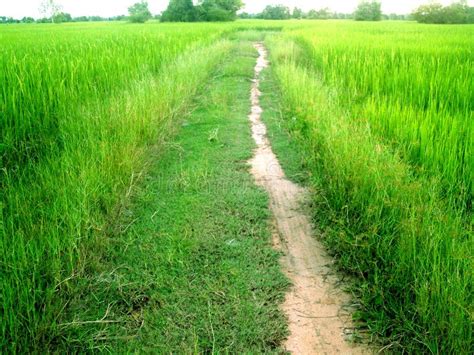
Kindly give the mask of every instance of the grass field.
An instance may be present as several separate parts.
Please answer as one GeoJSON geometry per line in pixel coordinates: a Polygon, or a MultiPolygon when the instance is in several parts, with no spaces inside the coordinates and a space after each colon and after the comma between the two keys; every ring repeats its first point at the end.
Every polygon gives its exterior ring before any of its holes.
{"type": "Polygon", "coordinates": [[[270,42],[275,74],[281,87],[281,108],[287,121],[286,125],[302,148],[303,164],[311,173],[310,183],[315,189],[315,220],[325,232],[326,245],[338,256],[340,267],[363,280],[354,289],[363,303],[359,316],[374,334],[391,339],[390,348],[395,351],[428,351],[434,353],[468,353],[472,349],[473,271],[472,201],[473,141],[472,81],[468,79],[473,67],[472,55],[474,27],[426,27],[408,23],[364,24],[329,22],[275,36],[270,42]]]}
{"type": "Polygon", "coordinates": [[[328,24],[318,24],[310,30],[300,30],[293,33],[304,48],[315,70],[320,73],[325,84],[339,88],[341,102],[350,110],[353,117],[368,121],[372,129],[385,144],[394,146],[399,154],[416,169],[414,173],[422,175],[426,173],[441,181],[443,196],[449,204],[467,212],[472,212],[474,169],[473,150],[474,124],[474,81],[465,79],[474,76],[474,62],[472,54],[474,30],[473,26],[426,27],[415,24],[400,25],[391,23],[379,25],[346,23],[342,26],[333,22],[328,24]]]}
{"type": "Polygon", "coordinates": [[[9,27],[2,34],[1,74],[2,172],[2,222],[3,236],[1,241],[2,261],[2,304],[6,312],[2,323],[3,345],[25,346],[24,341],[34,345],[43,342],[65,304],[57,295],[66,287],[65,280],[76,277],[87,264],[87,249],[93,248],[95,234],[108,234],[109,226],[120,212],[121,200],[136,182],[147,155],[147,147],[159,144],[159,140],[174,130],[172,120],[189,109],[190,100],[213,70],[226,48],[218,45],[212,54],[204,56],[205,47],[217,40],[222,30],[211,25],[181,26],[179,33],[173,26],[136,27],[132,25],[115,26],[101,25],[9,27]]]}
{"type": "Polygon", "coordinates": [[[158,24],[134,25],[123,23],[1,26],[0,31],[1,238],[0,255],[1,349],[6,352],[142,349],[170,352],[280,351],[287,332],[284,315],[278,310],[287,286],[271,247],[266,195],[253,184],[246,165],[253,147],[246,115],[250,107],[248,96],[256,54],[250,41],[265,40],[273,64],[262,79],[263,102],[272,142],[289,176],[312,189],[315,225],[342,270],[354,276],[353,292],[361,306],[355,316],[380,345],[393,352],[473,353],[473,228],[474,134],[474,26],[428,26],[405,22],[358,23],[347,21],[239,21],[228,24],[158,24]]]}

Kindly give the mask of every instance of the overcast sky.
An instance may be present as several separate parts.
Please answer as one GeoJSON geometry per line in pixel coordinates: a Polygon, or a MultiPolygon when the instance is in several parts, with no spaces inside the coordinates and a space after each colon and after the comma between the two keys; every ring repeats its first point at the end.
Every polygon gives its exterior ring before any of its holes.
{"type": "MultiPolygon", "coordinates": [[[[64,12],[71,13],[73,17],[85,15],[97,15],[105,17],[124,14],[127,14],[127,7],[139,0],[57,0],[57,3],[61,4],[64,12]]],[[[255,13],[260,12],[267,4],[282,4],[292,8],[296,6],[308,10],[313,8],[318,9],[324,7],[328,7],[335,11],[348,13],[353,12],[359,0],[243,0],[246,5],[244,10],[250,13],[255,13]]],[[[21,18],[25,16],[40,17],[38,9],[42,0],[0,0],[0,16],[10,16],[16,18],[21,18]]],[[[393,12],[403,14],[408,13],[420,4],[428,2],[428,0],[382,0],[382,5],[384,13],[391,13],[393,12]]],[[[155,14],[159,13],[165,9],[169,0],[149,0],[150,10],[155,14]]],[[[452,0],[442,0],[443,3],[449,4],[452,0]]],[[[469,1],[472,7],[474,0],[469,1]]]]}

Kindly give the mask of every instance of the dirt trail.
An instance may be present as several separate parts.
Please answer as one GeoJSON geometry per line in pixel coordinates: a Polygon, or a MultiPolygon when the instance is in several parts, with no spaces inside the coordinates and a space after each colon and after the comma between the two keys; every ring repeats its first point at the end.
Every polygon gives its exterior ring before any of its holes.
{"type": "Polygon", "coordinates": [[[283,251],[282,264],[293,285],[286,298],[283,308],[289,319],[290,335],[285,344],[287,351],[299,354],[360,354],[369,353],[366,349],[350,344],[346,339],[352,332],[350,313],[346,306],[350,300],[349,296],[337,287],[338,279],[332,272],[332,260],[327,254],[323,246],[313,236],[310,219],[301,207],[302,201],[307,197],[304,189],[285,178],[284,173],[266,135],[266,127],[261,120],[262,110],[259,103],[260,92],[259,87],[261,71],[268,65],[265,48],[260,42],[253,46],[260,52],[255,69],[255,77],[251,91],[251,99],[252,107],[249,116],[252,126],[252,134],[257,146],[254,157],[250,160],[251,170],[258,184],[266,189],[270,197],[270,207],[274,216],[275,232],[274,240],[275,246],[283,251]]]}

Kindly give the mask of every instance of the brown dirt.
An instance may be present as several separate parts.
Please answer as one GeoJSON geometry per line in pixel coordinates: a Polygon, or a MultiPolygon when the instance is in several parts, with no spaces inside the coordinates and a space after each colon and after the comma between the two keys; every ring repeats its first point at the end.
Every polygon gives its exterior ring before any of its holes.
{"type": "Polygon", "coordinates": [[[254,156],[250,161],[252,173],[257,183],[268,192],[270,199],[270,207],[273,214],[275,227],[274,246],[283,252],[282,265],[293,285],[286,297],[283,308],[288,317],[290,334],[285,344],[287,351],[299,354],[361,354],[370,353],[366,348],[347,342],[353,332],[349,307],[350,297],[341,288],[340,283],[331,266],[333,262],[321,244],[313,235],[313,229],[308,214],[302,209],[302,204],[307,197],[305,190],[287,179],[277,158],[273,152],[266,134],[266,127],[261,120],[262,110],[259,103],[260,92],[259,87],[261,71],[268,66],[265,47],[260,43],[256,43],[255,47],[259,53],[255,70],[255,77],[251,91],[252,108],[249,117],[252,127],[252,135],[257,145],[254,156]]]}

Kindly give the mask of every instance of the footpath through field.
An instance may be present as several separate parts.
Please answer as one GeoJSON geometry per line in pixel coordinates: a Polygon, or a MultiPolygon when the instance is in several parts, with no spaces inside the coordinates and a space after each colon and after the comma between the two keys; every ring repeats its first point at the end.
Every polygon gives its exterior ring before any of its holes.
{"type": "Polygon", "coordinates": [[[283,253],[282,264],[293,285],[286,298],[283,308],[288,318],[290,334],[285,344],[286,350],[299,354],[328,354],[332,353],[357,354],[367,353],[368,349],[347,343],[348,338],[354,331],[351,321],[351,314],[348,309],[350,298],[341,288],[340,281],[331,268],[332,261],[322,244],[315,238],[308,211],[304,211],[304,201],[309,199],[306,191],[295,183],[287,179],[278,159],[272,150],[271,144],[267,136],[267,129],[261,117],[263,111],[260,105],[260,89],[261,73],[268,65],[266,49],[262,43],[258,43],[254,46],[258,51],[259,55],[255,69],[255,77],[251,92],[251,113],[249,117],[252,124],[252,132],[257,148],[251,162],[252,172],[258,184],[268,191],[275,229],[273,245],[283,253]]]}
{"type": "Polygon", "coordinates": [[[81,331],[75,332],[76,328],[69,327],[69,343],[80,348],[108,349],[113,352],[134,351],[150,351],[160,353],[265,352],[284,350],[280,347],[287,334],[286,318],[278,305],[283,302],[288,283],[279,266],[279,255],[272,247],[267,194],[255,184],[249,170],[248,162],[255,148],[248,119],[249,97],[256,55],[252,42],[235,42],[220,67],[195,101],[193,112],[181,119],[179,132],[153,160],[152,166],[144,178],[124,221],[126,233],[115,238],[108,253],[108,271],[99,276],[79,300],[75,301],[79,310],[94,310],[96,314],[81,314],[81,320],[100,319],[107,322],[81,324],[81,331]]]}
{"type": "Polygon", "coordinates": [[[72,302],[71,310],[79,309],[84,319],[99,318],[97,322],[78,322],[65,333],[71,344],[81,350],[99,349],[117,352],[138,350],[165,353],[277,352],[292,351],[298,353],[361,353],[346,342],[345,333],[350,327],[349,317],[342,307],[348,298],[335,287],[335,278],[330,276],[329,259],[313,237],[309,219],[299,206],[305,191],[286,179],[266,136],[266,129],[260,118],[262,110],[259,104],[259,78],[266,64],[263,46],[258,45],[259,57],[252,42],[241,40],[235,42],[220,68],[195,102],[195,110],[181,120],[179,133],[156,158],[135,197],[124,223],[126,233],[113,241],[103,273],[91,281],[81,298],[72,302]],[[252,108],[249,122],[249,93],[251,93],[252,108]],[[84,309],[94,311],[96,315],[88,314],[84,309]]]}

